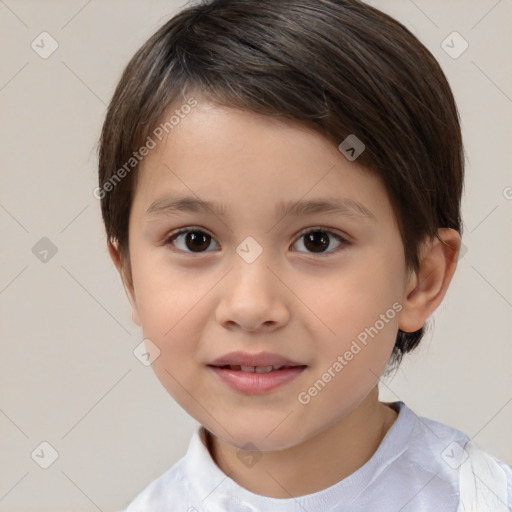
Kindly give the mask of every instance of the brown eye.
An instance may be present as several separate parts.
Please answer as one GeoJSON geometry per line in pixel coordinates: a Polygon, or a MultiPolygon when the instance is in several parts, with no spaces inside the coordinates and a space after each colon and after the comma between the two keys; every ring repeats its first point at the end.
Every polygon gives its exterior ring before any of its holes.
{"type": "Polygon", "coordinates": [[[201,230],[183,229],[173,234],[164,242],[178,248],[179,251],[193,253],[210,252],[206,250],[210,245],[213,238],[208,234],[201,230]]]}
{"type": "Polygon", "coordinates": [[[302,232],[296,244],[303,240],[304,240],[301,245],[307,250],[305,251],[315,254],[331,254],[341,249],[348,244],[348,241],[336,233],[330,230],[319,228],[310,228],[307,232],[302,232]],[[335,238],[335,243],[330,241],[335,238]]]}
{"type": "Polygon", "coordinates": [[[304,235],[304,246],[309,250],[313,252],[324,252],[328,247],[330,243],[329,236],[323,232],[319,231],[315,231],[304,235]]]}

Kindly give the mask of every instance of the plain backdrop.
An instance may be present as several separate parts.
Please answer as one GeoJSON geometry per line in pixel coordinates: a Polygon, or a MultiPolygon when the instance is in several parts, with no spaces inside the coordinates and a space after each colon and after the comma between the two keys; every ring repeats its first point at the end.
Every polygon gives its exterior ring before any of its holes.
{"type": "MultiPolygon", "coordinates": [[[[90,512],[120,510],[143,488],[183,456],[197,422],[186,414],[163,389],[152,370],[141,363],[132,352],[142,340],[140,329],[133,324],[122,284],[108,256],[98,200],[92,195],[96,184],[96,145],[107,106],[125,64],[144,41],[185,4],[177,1],[109,0],[0,0],[0,110],[1,175],[0,192],[1,263],[0,268],[0,330],[2,355],[0,365],[0,512],[90,512]]],[[[451,288],[434,317],[434,327],[393,378],[380,382],[382,401],[404,400],[416,413],[450,425],[467,433],[477,444],[505,462],[512,464],[512,337],[512,231],[511,120],[512,76],[509,55],[512,44],[512,2],[508,0],[375,0],[370,3],[396,17],[417,35],[438,59],[451,84],[460,110],[467,157],[465,194],[463,199],[464,247],[451,288]]]]}

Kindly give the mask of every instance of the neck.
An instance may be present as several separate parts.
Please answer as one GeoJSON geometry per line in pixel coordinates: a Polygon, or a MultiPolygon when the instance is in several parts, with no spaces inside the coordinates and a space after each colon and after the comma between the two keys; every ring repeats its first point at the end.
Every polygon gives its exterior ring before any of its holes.
{"type": "Polygon", "coordinates": [[[289,498],[317,492],[333,485],[353,473],[371,458],[399,414],[388,405],[378,401],[378,390],[376,386],[369,395],[350,413],[332,426],[300,444],[287,449],[274,452],[265,452],[256,465],[249,467],[239,464],[240,450],[207,432],[207,447],[213,460],[222,471],[240,485],[253,493],[274,498],[289,498]]]}

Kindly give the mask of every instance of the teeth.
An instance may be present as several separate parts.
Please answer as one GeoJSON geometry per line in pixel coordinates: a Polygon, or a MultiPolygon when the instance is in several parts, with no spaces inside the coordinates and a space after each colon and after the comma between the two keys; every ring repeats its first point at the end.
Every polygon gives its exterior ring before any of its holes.
{"type": "Polygon", "coordinates": [[[251,366],[229,365],[230,370],[240,370],[245,372],[262,373],[266,373],[272,371],[278,370],[284,367],[284,365],[264,366],[257,366],[259,367],[251,366]]]}
{"type": "Polygon", "coordinates": [[[264,367],[254,367],[254,371],[257,373],[266,373],[272,371],[273,369],[272,365],[264,367]]]}

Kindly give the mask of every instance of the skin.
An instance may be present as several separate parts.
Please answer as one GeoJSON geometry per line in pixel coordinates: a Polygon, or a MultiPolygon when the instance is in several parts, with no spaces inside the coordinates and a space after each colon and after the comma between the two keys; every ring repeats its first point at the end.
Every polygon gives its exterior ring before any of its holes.
{"type": "Polygon", "coordinates": [[[213,106],[196,95],[200,102],[142,162],[129,220],[129,261],[123,261],[115,247],[109,243],[110,254],[122,278],[131,304],[133,320],[161,351],[152,368],[171,396],[213,435],[210,453],[218,466],[235,481],[252,492],[278,499],[318,492],[348,476],[370,459],[398,415],[392,408],[378,400],[378,383],[393,348],[398,328],[408,332],[417,331],[442,301],[454,272],[460,243],[459,233],[451,229],[439,229],[440,240],[422,245],[420,270],[413,272],[406,269],[403,245],[389,199],[380,180],[346,158],[324,137],[295,123],[281,121],[249,112],[213,106]],[[264,395],[248,395],[232,390],[206,367],[212,360],[233,350],[274,352],[309,366],[296,379],[264,395]],[[326,213],[275,218],[275,206],[278,202],[327,197],[349,198],[363,204],[376,218],[326,213]],[[373,325],[396,302],[403,307],[323,389],[306,404],[299,403],[298,394],[308,390],[365,329],[373,325]],[[225,205],[225,218],[211,213],[145,214],[153,201],[178,192],[225,205]],[[330,245],[321,253],[299,233],[306,228],[328,229],[350,241],[346,244],[327,234],[330,245]],[[184,234],[166,244],[171,233],[184,226],[210,235],[198,253],[184,234]],[[264,249],[256,260],[249,264],[237,254],[236,247],[249,235],[264,249]],[[263,456],[249,468],[238,457],[246,443],[253,443],[263,456]]]}

